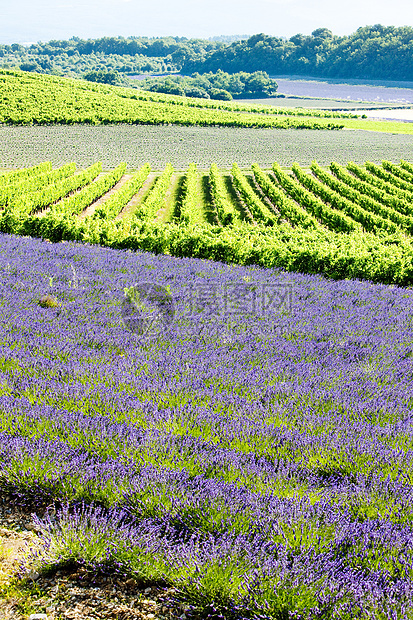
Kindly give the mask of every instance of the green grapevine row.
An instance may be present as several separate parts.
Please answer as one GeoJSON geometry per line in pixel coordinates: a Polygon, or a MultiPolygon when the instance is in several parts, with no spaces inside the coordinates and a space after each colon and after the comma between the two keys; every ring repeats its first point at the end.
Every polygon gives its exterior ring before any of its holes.
{"type": "Polygon", "coordinates": [[[276,207],[283,218],[287,219],[292,226],[299,226],[303,228],[315,229],[319,228],[319,223],[312,215],[284,193],[267,174],[265,174],[257,164],[253,164],[252,168],[255,179],[257,183],[261,188],[263,192],[276,207]]]}
{"type": "Polygon", "coordinates": [[[74,174],[76,167],[76,163],[69,163],[55,170],[49,171],[43,173],[25,180],[18,183],[10,184],[0,192],[0,205],[4,206],[8,205],[13,206],[16,202],[20,202],[23,198],[30,200],[33,196],[36,203],[35,193],[43,193],[46,188],[50,190],[53,184],[74,174]]]}
{"type": "Polygon", "coordinates": [[[261,222],[267,225],[274,225],[278,219],[277,215],[259,198],[242,173],[236,163],[234,163],[231,171],[233,179],[233,182],[243,201],[246,205],[253,218],[257,222],[261,222]]]}
{"type": "Polygon", "coordinates": [[[0,175],[0,190],[2,190],[6,185],[21,181],[36,176],[40,173],[45,172],[52,170],[52,166],[51,162],[43,162],[43,163],[33,166],[29,168],[15,171],[9,171],[5,172],[0,175]]]}
{"type": "MultiPolygon", "coordinates": [[[[382,182],[377,178],[378,185],[373,185],[368,182],[361,179],[362,173],[360,176],[356,176],[356,170],[353,175],[348,171],[353,169],[356,165],[354,164],[348,164],[348,170],[335,162],[331,162],[330,168],[333,173],[340,181],[382,204],[387,206],[405,215],[409,215],[411,209],[409,203],[396,195],[387,193],[387,192],[379,187],[382,182]]],[[[364,171],[361,167],[361,173],[364,171]]]]}
{"type": "MultiPolygon", "coordinates": [[[[81,213],[87,207],[110,190],[121,178],[124,174],[126,169],[126,163],[120,163],[114,170],[107,173],[103,176],[92,182],[84,187],[78,192],[58,202],[52,206],[49,212],[51,215],[57,214],[72,215],[81,213]]],[[[93,177],[92,175],[96,176],[97,170],[102,164],[95,164],[95,170],[92,165],[86,172],[93,177]]]]}
{"type": "Polygon", "coordinates": [[[201,198],[198,187],[198,173],[196,164],[190,164],[183,183],[182,194],[180,202],[180,220],[186,224],[201,224],[204,220],[201,205],[201,198]]]}
{"type": "MultiPolygon", "coordinates": [[[[314,218],[329,229],[344,232],[349,232],[358,229],[358,224],[339,211],[326,204],[296,180],[284,172],[278,164],[274,164],[272,169],[277,180],[280,185],[287,193],[292,198],[303,208],[307,210],[314,218]]],[[[297,176],[301,172],[297,164],[295,164],[293,169],[297,176]]]]}
{"type": "MultiPolygon", "coordinates": [[[[294,164],[292,169],[298,180],[312,193],[329,203],[337,209],[347,215],[349,220],[355,227],[357,222],[362,225],[365,230],[373,232],[377,232],[382,229],[390,233],[398,232],[399,228],[392,222],[368,211],[355,204],[308,174],[301,170],[298,164],[294,164]]],[[[326,214],[328,219],[323,220],[330,229],[345,232],[345,229],[339,226],[343,223],[334,218],[330,220],[331,214],[326,214]],[[337,225],[337,229],[332,227],[337,225]]],[[[309,201],[311,197],[307,197],[309,201]]]]}
{"type": "Polygon", "coordinates": [[[401,190],[410,194],[413,200],[413,186],[409,183],[389,172],[382,167],[377,165],[372,162],[367,161],[365,164],[366,169],[373,175],[379,178],[401,190]]]}
{"type": "Polygon", "coordinates": [[[171,164],[167,164],[163,173],[156,181],[150,192],[146,198],[135,210],[134,215],[139,219],[148,220],[146,219],[151,219],[156,215],[157,211],[163,208],[166,194],[171,182],[172,175],[174,170],[171,164]]]}
{"type": "Polygon", "coordinates": [[[218,170],[217,164],[213,163],[210,168],[209,175],[209,184],[213,202],[218,214],[219,219],[222,225],[225,226],[236,222],[240,220],[239,216],[231,202],[227,199],[227,194],[223,179],[218,170]]]}
{"type": "Polygon", "coordinates": [[[121,92],[117,91],[119,96],[146,101],[160,102],[180,106],[219,110],[265,114],[295,116],[302,116],[324,118],[358,118],[358,115],[350,112],[341,112],[311,108],[301,108],[275,107],[268,105],[258,105],[251,100],[247,105],[232,101],[230,102],[226,101],[185,97],[180,96],[148,91],[133,91],[133,94],[129,89],[123,88],[121,92]]]}
{"type": "Polygon", "coordinates": [[[400,166],[398,166],[386,160],[383,160],[382,163],[383,168],[388,171],[388,172],[410,184],[412,188],[411,191],[413,191],[413,174],[404,169],[400,166]]]}
{"type": "Polygon", "coordinates": [[[396,186],[368,172],[362,167],[350,162],[347,166],[348,170],[350,171],[362,180],[377,187],[388,194],[395,196],[402,200],[406,201],[406,203],[411,203],[412,199],[411,193],[396,187],[396,186]]]}
{"type": "Polygon", "coordinates": [[[90,183],[101,172],[102,166],[100,162],[92,165],[87,169],[67,178],[53,184],[48,185],[42,190],[21,195],[20,197],[10,201],[8,208],[17,213],[29,213],[41,210],[68,195],[72,192],[90,183]]]}
{"type": "Polygon", "coordinates": [[[405,170],[409,173],[413,175],[413,165],[410,163],[404,160],[401,160],[400,163],[400,167],[405,170]]]}
{"type": "Polygon", "coordinates": [[[411,192],[402,189],[377,175],[373,174],[371,171],[367,171],[362,167],[351,162],[346,166],[350,171],[364,181],[377,187],[390,194],[395,195],[409,202],[412,200],[412,196],[411,192]]]}

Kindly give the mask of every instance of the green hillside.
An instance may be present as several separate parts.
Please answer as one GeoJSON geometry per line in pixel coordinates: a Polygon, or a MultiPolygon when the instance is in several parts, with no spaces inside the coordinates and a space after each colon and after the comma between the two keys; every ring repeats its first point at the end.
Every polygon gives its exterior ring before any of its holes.
{"type": "Polygon", "coordinates": [[[113,124],[117,123],[161,125],[173,124],[182,125],[271,128],[340,129],[344,125],[340,122],[332,122],[331,118],[338,114],[313,110],[299,110],[230,104],[223,102],[204,101],[199,99],[138,91],[121,87],[91,83],[87,81],[16,71],[0,70],[0,123],[18,125],[45,124],[113,124]]]}
{"type": "Polygon", "coordinates": [[[107,125],[121,124],[138,125],[169,125],[264,129],[299,129],[328,130],[347,129],[406,134],[413,134],[413,128],[410,123],[365,120],[350,113],[313,109],[293,108],[210,100],[151,92],[91,82],[84,80],[0,69],[0,125],[107,125]]]}

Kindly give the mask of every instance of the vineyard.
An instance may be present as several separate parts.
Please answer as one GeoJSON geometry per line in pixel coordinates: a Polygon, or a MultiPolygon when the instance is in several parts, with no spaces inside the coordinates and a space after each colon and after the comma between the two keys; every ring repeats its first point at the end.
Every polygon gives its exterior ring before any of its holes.
{"type": "Polygon", "coordinates": [[[185,173],[177,173],[169,163],[161,173],[154,173],[148,163],[131,174],[124,163],[109,171],[103,172],[98,162],[78,172],[74,163],[55,168],[48,162],[25,169],[7,172],[0,176],[0,230],[4,232],[44,237],[53,240],[71,239],[118,248],[140,249],[180,256],[207,258],[231,263],[252,264],[310,273],[321,273],[332,278],[358,278],[405,285],[413,283],[413,164],[403,160],[397,165],[385,160],[381,166],[367,161],[363,167],[350,162],[346,167],[333,162],[328,169],[313,162],[308,170],[295,164],[287,171],[276,163],[266,172],[257,163],[245,172],[234,162],[229,175],[212,164],[208,172],[199,170],[192,163],[185,173]]]}
{"type": "Polygon", "coordinates": [[[126,87],[4,68],[0,72],[0,515],[0,611],[11,609],[20,618],[153,620],[413,620],[413,369],[413,123],[367,119],[348,112],[304,107],[305,100],[271,99],[276,105],[215,100],[145,91],[135,82],[126,87]],[[6,572],[11,527],[22,539],[37,541],[30,554],[14,558],[19,573],[6,572]],[[21,514],[21,533],[8,519],[21,514]],[[87,612],[86,588],[97,605],[87,612]]]}
{"type": "Polygon", "coordinates": [[[0,70],[0,123],[8,125],[79,124],[88,124],[95,125],[124,123],[128,124],[161,125],[173,124],[187,126],[197,125],[202,126],[314,129],[341,129],[344,124],[334,118],[351,118],[352,114],[327,111],[290,109],[265,106],[251,106],[154,93],[124,88],[91,83],[86,81],[45,75],[31,74],[20,71],[0,70]]]}
{"type": "Polygon", "coordinates": [[[157,93],[136,89],[112,86],[75,79],[10,70],[0,69],[0,126],[73,125],[105,125],[148,126],[217,127],[227,128],[272,129],[337,130],[346,129],[393,134],[413,134],[412,124],[397,121],[367,120],[349,112],[254,104],[226,102],[157,93]]]}

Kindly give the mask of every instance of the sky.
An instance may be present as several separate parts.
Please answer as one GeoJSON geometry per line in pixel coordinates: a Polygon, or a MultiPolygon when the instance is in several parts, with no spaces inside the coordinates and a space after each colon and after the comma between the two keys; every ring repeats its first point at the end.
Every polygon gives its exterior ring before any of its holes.
{"type": "Polygon", "coordinates": [[[332,0],[0,0],[0,44],[27,43],[57,39],[67,39],[73,36],[84,38],[96,38],[104,36],[171,36],[207,38],[219,35],[250,35],[260,33],[288,38],[297,33],[309,34],[318,27],[327,27],[337,35],[351,34],[360,26],[379,24],[398,26],[413,26],[413,0],[347,0],[343,3],[332,0]]]}

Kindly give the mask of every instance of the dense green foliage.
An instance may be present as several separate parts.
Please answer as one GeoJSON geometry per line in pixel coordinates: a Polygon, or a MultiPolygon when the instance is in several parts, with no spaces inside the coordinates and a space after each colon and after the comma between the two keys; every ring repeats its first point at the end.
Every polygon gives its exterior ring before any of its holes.
{"type": "MultiPolygon", "coordinates": [[[[43,208],[54,203],[60,204],[64,198],[76,190],[89,185],[99,174],[102,169],[101,163],[91,165],[88,169],[72,176],[75,166],[73,164],[73,169],[64,177],[60,180],[54,179],[49,181],[49,185],[46,180],[44,186],[36,191],[28,192],[26,187],[20,185],[8,201],[8,207],[15,212],[28,213],[35,211],[39,211],[43,208]]],[[[70,165],[63,167],[68,169],[70,165]]],[[[68,198],[71,202],[74,198],[68,198]]]]}
{"type": "Polygon", "coordinates": [[[266,71],[271,75],[294,74],[339,78],[385,79],[390,80],[413,80],[413,28],[409,26],[399,27],[375,25],[358,28],[356,32],[348,36],[336,36],[326,28],[319,28],[308,36],[297,34],[287,40],[258,33],[245,41],[239,41],[216,50],[212,50],[203,58],[186,60],[182,68],[183,72],[190,74],[196,71],[203,73],[220,69],[233,73],[240,71],[266,71]]]}
{"type": "MultiPolygon", "coordinates": [[[[239,127],[263,127],[321,129],[339,129],[344,125],[330,122],[328,119],[294,118],[294,110],[287,114],[284,109],[270,108],[265,115],[249,110],[248,106],[237,106],[233,104],[218,103],[155,93],[150,93],[66,78],[0,70],[0,123],[11,124],[100,124],[117,123],[140,124],[167,124],[239,127]]],[[[320,112],[314,110],[314,116],[321,116],[320,112]]],[[[334,113],[323,113],[328,117],[334,113]]]]}
{"type": "Polygon", "coordinates": [[[203,212],[202,198],[201,198],[198,178],[197,165],[192,163],[188,168],[184,180],[182,188],[182,194],[179,205],[179,213],[180,221],[186,224],[202,224],[205,220],[203,212]]]}
{"type": "Polygon", "coordinates": [[[168,190],[173,172],[173,168],[169,163],[160,177],[156,181],[150,193],[135,211],[135,215],[141,220],[149,220],[154,219],[160,209],[164,208],[164,202],[167,190],[168,190]]]}
{"type": "Polygon", "coordinates": [[[118,72],[113,70],[109,71],[102,69],[100,70],[93,70],[88,72],[84,74],[83,78],[88,81],[92,82],[116,85],[120,84],[121,80],[118,72]]]}
{"type": "Polygon", "coordinates": [[[53,40],[46,43],[37,43],[27,47],[17,44],[0,46],[0,67],[17,68],[27,71],[80,77],[89,72],[119,72],[123,77],[139,73],[162,73],[180,70],[186,74],[216,72],[221,69],[230,73],[264,71],[271,75],[282,74],[295,74],[325,77],[400,80],[413,80],[413,28],[409,26],[399,27],[376,25],[359,28],[349,36],[336,36],[326,28],[318,28],[310,35],[296,34],[288,40],[262,34],[233,41],[190,39],[175,37],[154,38],[134,37],[105,37],[94,40],[83,40],[76,37],[66,41],[53,40]]]}
{"type": "Polygon", "coordinates": [[[150,78],[140,81],[139,86],[146,90],[185,96],[217,99],[248,98],[261,98],[274,96],[277,89],[277,82],[269,77],[267,73],[259,71],[252,73],[241,72],[230,74],[219,70],[215,73],[207,73],[202,75],[195,73],[190,77],[174,76],[155,78],[150,78]]]}
{"type": "Polygon", "coordinates": [[[388,203],[387,194],[378,189],[370,188],[369,184],[364,184],[356,179],[344,169],[334,163],[331,165],[337,176],[332,175],[325,171],[315,162],[312,162],[311,170],[318,179],[341,196],[360,206],[364,209],[384,218],[390,220],[411,233],[413,230],[413,218],[406,216],[399,212],[391,206],[393,200],[390,196],[390,204],[388,203]],[[362,191],[356,189],[358,186],[362,191]]]}
{"type": "MultiPolygon", "coordinates": [[[[314,176],[303,171],[296,163],[293,167],[294,176],[275,163],[269,175],[254,163],[252,167],[253,175],[243,173],[235,163],[232,168],[230,180],[234,192],[230,194],[218,168],[212,164],[209,177],[212,204],[207,206],[202,189],[201,176],[195,164],[191,164],[179,183],[174,206],[164,200],[178,177],[170,163],[157,178],[148,178],[149,163],[129,179],[124,179],[117,188],[94,208],[93,203],[108,192],[124,175],[126,167],[124,163],[94,180],[100,169],[100,163],[74,175],[74,165],[53,172],[48,164],[29,171],[25,176],[22,172],[0,175],[0,191],[13,197],[13,186],[19,186],[19,208],[13,200],[3,200],[3,208],[0,214],[0,231],[46,237],[53,241],[69,239],[121,248],[139,249],[179,256],[206,258],[232,263],[253,264],[309,273],[322,273],[332,278],[363,278],[378,282],[408,285],[413,284],[412,218],[387,207],[385,203],[372,197],[361,206],[354,198],[361,200],[361,193],[353,188],[336,164],[330,168],[340,176],[331,176],[313,161],[314,176]],[[77,178],[83,179],[82,184],[76,181],[79,189],[67,197],[56,201],[55,187],[61,184],[68,188],[77,178]],[[43,181],[43,205],[49,198],[49,208],[37,214],[38,204],[32,200],[39,191],[32,190],[43,181]],[[123,212],[129,201],[142,187],[141,197],[123,212]],[[212,208],[213,218],[205,216],[212,208]],[[381,203],[381,213],[376,211],[381,203]]],[[[380,186],[384,196],[393,196],[388,190],[392,186],[397,192],[400,177],[389,171],[391,162],[385,162],[386,168],[376,166],[373,171],[386,171],[386,181],[358,166],[366,175],[375,179],[374,189],[380,186]]],[[[411,173],[407,163],[392,169],[411,173]]],[[[361,188],[367,192],[368,183],[364,181],[361,188]]]]}
{"type": "Polygon", "coordinates": [[[127,234],[123,230],[121,221],[110,222],[93,220],[80,221],[62,216],[52,215],[48,217],[32,216],[23,220],[3,217],[0,222],[2,232],[47,238],[52,241],[73,240],[119,248],[138,249],[180,257],[194,257],[247,265],[252,264],[306,273],[320,273],[333,279],[356,278],[392,284],[407,285],[413,284],[413,246],[406,237],[397,235],[380,237],[371,233],[352,233],[347,235],[325,230],[292,229],[285,224],[278,227],[252,226],[244,223],[237,227],[213,227],[207,224],[184,226],[172,223],[166,227],[163,223],[136,221],[127,234]]]}
{"type": "Polygon", "coordinates": [[[0,45],[0,67],[14,68],[41,73],[50,73],[58,75],[81,76],[86,72],[104,70],[117,71],[125,75],[149,72],[165,72],[177,69],[186,58],[203,58],[207,53],[224,45],[224,42],[174,37],[155,38],[139,37],[106,37],[86,40],[74,37],[68,40],[52,40],[45,43],[39,42],[26,47],[18,44],[0,45]]]}
{"type": "Polygon", "coordinates": [[[278,214],[266,205],[256,193],[248,182],[236,163],[234,163],[231,170],[232,178],[235,190],[246,214],[247,218],[250,222],[260,222],[267,226],[274,225],[278,218],[278,214]]]}
{"type": "Polygon", "coordinates": [[[318,221],[315,217],[299,204],[299,202],[294,200],[282,190],[281,186],[275,184],[275,179],[271,178],[261,170],[257,164],[253,164],[252,169],[253,169],[254,177],[259,186],[268,198],[277,209],[284,220],[295,226],[306,229],[318,229],[319,225],[318,221]]]}
{"type": "MultiPolygon", "coordinates": [[[[355,230],[355,222],[361,224],[365,230],[376,232],[383,229],[391,233],[399,231],[397,226],[392,222],[368,211],[356,205],[338,192],[333,190],[302,170],[298,165],[294,163],[293,171],[298,181],[289,179],[288,191],[310,210],[330,227],[342,231],[355,230]]],[[[280,172],[279,165],[274,164],[274,170],[278,179],[280,172]]],[[[284,181],[283,187],[287,186],[284,181]]]]}
{"type": "Polygon", "coordinates": [[[7,174],[4,180],[2,176],[3,183],[0,192],[0,204],[2,207],[8,205],[18,199],[24,194],[33,193],[44,190],[45,187],[50,187],[57,182],[72,175],[76,168],[76,164],[67,164],[56,170],[52,170],[50,162],[48,169],[32,169],[31,175],[22,175],[21,173],[7,174]]]}
{"type": "Polygon", "coordinates": [[[109,219],[116,217],[139,190],[145,181],[149,173],[151,168],[149,164],[146,164],[136,173],[116,192],[95,209],[94,213],[92,214],[92,218],[109,219]]]}
{"type": "Polygon", "coordinates": [[[223,179],[219,172],[217,165],[213,163],[210,168],[209,175],[209,184],[212,201],[218,217],[218,221],[223,225],[227,225],[240,220],[240,216],[237,212],[229,198],[227,190],[223,179]]]}

